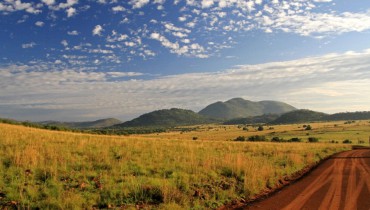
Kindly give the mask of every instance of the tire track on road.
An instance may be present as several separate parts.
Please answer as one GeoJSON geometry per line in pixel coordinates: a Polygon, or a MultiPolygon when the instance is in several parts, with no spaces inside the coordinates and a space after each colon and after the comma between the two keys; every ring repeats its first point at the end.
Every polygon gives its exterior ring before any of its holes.
{"type": "Polygon", "coordinates": [[[270,197],[262,201],[256,202],[242,208],[252,210],[256,209],[261,210],[272,210],[276,209],[293,210],[308,209],[339,210],[370,210],[370,149],[360,149],[358,150],[347,151],[334,156],[323,163],[308,175],[301,180],[284,189],[270,197]]]}

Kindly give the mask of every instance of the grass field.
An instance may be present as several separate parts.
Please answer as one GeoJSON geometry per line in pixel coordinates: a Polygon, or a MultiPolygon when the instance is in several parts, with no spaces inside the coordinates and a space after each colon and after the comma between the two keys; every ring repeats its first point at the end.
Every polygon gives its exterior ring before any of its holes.
{"type": "Polygon", "coordinates": [[[328,143],[282,143],[260,142],[240,142],[228,141],[240,135],[265,135],[269,138],[275,136],[287,138],[294,137],[307,138],[307,134],[317,137],[323,142],[331,140],[360,139],[368,140],[370,132],[369,121],[360,121],[356,123],[346,124],[342,122],[328,123],[310,123],[314,130],[304,131],[301,125],[276,126],[272,129],[267,128],[263,131],[256,131],[251,127],[246,131],[236,126],[207,125],[190,132],[175,132],[145,135],[135,135],[122,137],[114,136],[101,136],[43,130],[12,125],[0,124],[0,207],[11,206],[19,208],[62,209],[82,209],[122,207],[126,208],[185,209],[213,209],[233,200],[248,199],[265,189],[272,188],[283,178],[334,153],[349,149],[349,145],[328,143]],[[195,142],[192,137],[198,138],[195,142]]]}

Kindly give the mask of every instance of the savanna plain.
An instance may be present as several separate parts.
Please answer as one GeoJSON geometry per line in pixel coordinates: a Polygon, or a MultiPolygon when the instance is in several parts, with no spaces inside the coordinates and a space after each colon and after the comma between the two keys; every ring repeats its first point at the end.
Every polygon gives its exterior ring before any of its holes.
{"type": "Polygon", "coordinates": [[[355,144],[368,145],[370,133],[370,121],[355,121],[349,122],[337,121],[333,122],[310,123],[310,130],[303,124],[264,126],[262,130],[250,125],[208,125],[185,127],[166,132],[142,135],[116,136],[95,135],[45,130],[14,125],[0,124],[0,208],[11,209],[37,208],[42,209],[87,209],[112,208],[135,209],[139,208],[150,209],[215,209],[236,201],[247,202],[262,193],[278,187],[281,182],[301,170],[316,163],[337,152],[348,150],[355,144]],[[245,141],[234,141],[242,136],[245,141]],[[273,139],[285,140],[272,143],[273,139]],[[309,143],[309,138],[315,141],[309,143]]]}

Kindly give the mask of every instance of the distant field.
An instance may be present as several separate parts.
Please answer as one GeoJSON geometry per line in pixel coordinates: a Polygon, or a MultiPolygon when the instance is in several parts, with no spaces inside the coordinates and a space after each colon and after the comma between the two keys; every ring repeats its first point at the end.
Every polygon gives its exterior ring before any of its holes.
{"type": "Polygon", "coordinates": [[[139,135],[143,137],[170,139],[179,139],[188,140],[196,137],[200,140],[207,140],[218,141],[233,140],[239,136],[247,136],[261,135],[266,136],[267,139],[271,139],[274,137],[278,137],[286,139],[295,138],[295,137],[300,138],[305,142],[310,137],[314,137],[318,138],[320,142],[338,141],[340,144],[343,140],[350,139],[355,145],[359,141],[363,141],[368,144],[370,136],[370,121],[336,121],[332,122],[320,122],[285,125],[264,126],[264,131],[257,131],[258,126],[244,125],[210,125],[194,126],[182,127],[189,129],[194,129],[194,131],[160,133],[156,134],[139,135]],[[310,125],[312,129],[310,130],[305,130],[305,125],[310,125]],[[243,128],[249,129],[244,131],[243,128]]]}
{"type": "Polygon", "coordinates": [[[143,207],[166,209],[194,209],[215,208],[233,200],[248,199],[264,190],[273,187],[283,178],[334,153],[351,148],[340,141],[350,139],[355,142],[361,139],[368,141],[370,130],[370,123],[365,121],[348,124],[343,122],[327,123],[311,123],[312,130],[304,131],[302,125],[276,126],[272,129],[266,128],[262,131],[255,131],[250,125],[247,132],[243,127],[212,125],[202,126],[191,132],[176,132],[145,135],[135,135],[123,137],[90,135],[43,130],[11,125],[0,124],[0,207],[11,206],[20,208],[63,209],[83,209],[118,207],[132,208],[143,207]],[[306,141],[307,133],[318,138],[322,142],[336,140],[340,143],[283,143],[259,142],[238,142],[230,141],[238,136],[265,135],[267,139],[277,136],[284,138],[299,137],[306,141]]]}

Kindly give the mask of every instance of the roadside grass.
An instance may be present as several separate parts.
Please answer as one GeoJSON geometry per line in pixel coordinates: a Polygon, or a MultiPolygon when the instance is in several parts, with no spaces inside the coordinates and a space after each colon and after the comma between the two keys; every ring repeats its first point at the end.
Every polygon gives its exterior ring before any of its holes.
{"type": "MultiPolygon", "coordinates": [[[[210,125],[204,129],[184,133],[176,132],[154,135],[111,136],[93,135],[43,130],[12,125],[0,124],[0,207],[55,209],[82,209],[122,207],[127,208],[190,209],[213,209],[235,200],[248,199],[266,189],[275,187],[279,180],[334,153],[350,149],[350,146],[341,144],[307,143],[236,142],[226,141],[246,132],[235,126],[222,126],[210,125]],[[193,140],[194,135],[199,138],[193,140]]],[[[275,132],[275,136],[286,135],[296,136],[301,132],[296,125],[289,126],[276,126],[274,130],[248,131],[252,134],[270,135],[269,132],[275,132]]],[[[358,127],[347,127],[338,137],[345,138],[353,132],[368,132],[368,125],[358,127]]],[[[330,140],[329,134],[314,133],[317,138],[330,140]]],[[[312,124],[313,132],[322,132],[320,126],[312,124]]],[[[330,131],[331,127],[321,126],[334,135],[337,130],[330,131]]]]}

